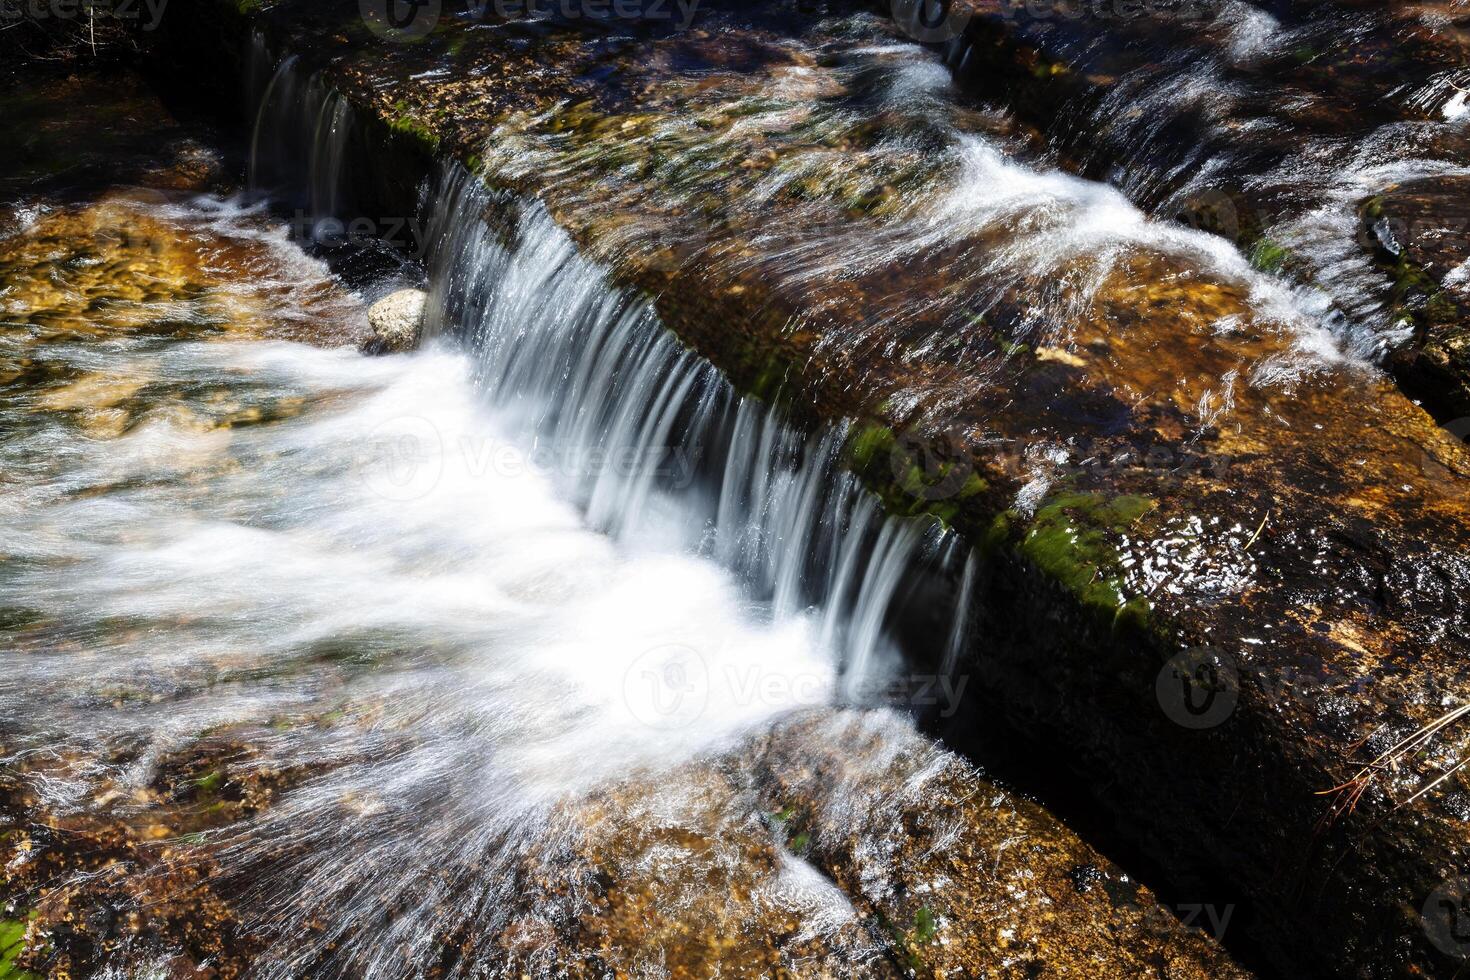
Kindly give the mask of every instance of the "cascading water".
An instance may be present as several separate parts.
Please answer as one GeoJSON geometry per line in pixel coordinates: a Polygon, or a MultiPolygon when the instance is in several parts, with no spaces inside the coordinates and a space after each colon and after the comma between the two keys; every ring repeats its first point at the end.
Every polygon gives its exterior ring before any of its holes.
{"type": "MultiPolygon", "coordinates": [[[[1464,177],[1463,67],[1455,63],[1459,42],[1452,35],[1417,46],[1406,33],[1415,20],[1426,37],[1453,15],[1400,5],[1320,4],[1288,5],[1232,1],[1215,5],[1163,5],[1131,17],[1085,16],[1048,35],[1044,12],[1026,27],[1052,58],[1075,68],[1096,86],[1041,123],[1081,170],[1104,177],[1150,214],[1209,222],[1226,235],[1254,245],[1259,265],[1290,278],[1298,287],[1297,303],[1318,314],[1352,355],[1376,361],[1413,334],[1394,307],[1394,284],[1377,265],[1359,211],[1365,201],[1386,189],[1425,178],[1464,177]],[[1391,51],[1402,48],[1391,57],[1345,56],[1350,51],[1391,51]]],[[[968,43],[957,39],[950,54],[956,68],[971,53],[968,43]]]]}
{"type": "MultiPolygon", "coordinates": [[[[411,45],[351,7],[282,0],[245,15],[302,54],[278,58],[255,37],[248,192],[231,197],[224,159],[181,144],[128,170],[150,190],[76,189],[0,173],[0,212],[21,218],[0,234],[0,632],[11,673],[0,681],[0,807],[6,868],[0,935],[23,933],[27,970],[280,977],[1112,975],[1240,976],[1219,943],[1178,926],[1141,885],[1050,815],[939,746],[893,705],[945,703],[946,733],[986,762],[1016,761],[987,734],[1027,735],[1026,786],[1067,805],[1092,804],[1171,886],[1235,887],[1265,908],[1264,944],[1305,923],[1256,872],[1297,863],[1285,834],[1322,796],[1311,780],[1341,764],[1308,707],[1235,700],[1230,727],[1205,737],[1170,713],[1171,646],[1200,637],[1232,647],[1242,667],[1279,667],[1283,649],[1391,659],[1379,607],[1437,604],[1404,635],[1431,664],[1458,579],[1455,479],[1423,472],[1458,458],[1368,360],[1399,333],[1335,292],[1370,266],[1342,244],[1353,196],[1424,161],[1374,150],[1404,127],[1323,140],[1254,172],[1308,193],[1264,229],[1317,264],[1311,289],[1165,212],[1249,155],[1219,154],[1217,139],[1261,104],[1243,75],[1311,35],[1235,0],[1201,31],[1209,62],[1166,60],[1135,77],[1061,77],[1069,93],[1091,85],[1095,154],[1024,125],[1020,100],[983,106],[956,89],[942,59],[862,4],[716,4],[710,29],[465,9],[411,45]],[[366,357],[367,307],[407,282],[428,286],[426,337],[411,355],[366,357]],[[1218,785],[1289,802],[1217,814],[1218,785]],[[1329,188],[1322,154],[1354,147],[1361,167],[1329,188]],[[971,670],[986,710],[952,718],[971,670]],[[802,404],[744,395],[721,372],[802,404]],[[381,242],[336,233],[365,220],[381,242]],[[1178,139],[1190,122],[1216,142],[1178,139]],[[977,636],[1001,640],[976,664],[977,636]]],[[[1418,77],[1391,96],[1454,124],[1460,70],[1418,77]]],[[[1328,703],[1342,731],[1415,716],[1357,689],[1328,703]]],[[[1378,911],[1354,897],[1316,957],[1355,956],[1352,924],[1378,911]]],[[[958,69],[990,58],[966,33],[947,52],[958,69]]],[[[1040,62],[1006,78],[1019,91],[1061,75],[1040,62]]],[[[1357,896],[1378,885],[1378,860],[1343,880],[1357,896]]],[[[1155,8],[1119,28],[1129,38],[1161,30],[1155,8]]],[[[1054,32],[1087,48],[1091,26],[1072,22],[1054,32]]]]}
{"type": "Polygon", "coordinates": [[[435,292],[428,328],[432,333],[462,332],[477,354],[477,382],[493,405],[517,417],[560,475],[564,492],[584,506],[590,523],[626,541],[652,540],[718,557],[780,618],[822,608],[822,642],[842,663],[850,685],[868,681],[867,671],[888,653],[884,626],[902,586],[952,549],[945,532],[927,522],[881,516],[879,504],[840,466],[845,432],[837,429],[811,438],[799,434],[759,401],[738,395],[708,363],[679,346],[643,299],[614,289],[540,208],[494,201],[479,180],[457,169],[444,180],[432,232],[435,292]],[[497,206],[518,215],[510,249],[478,216],[497,206]]]}
{"type": "MultiPolygon", "coordinates": [[[[541,207],[492,192],[475,176],[453,166],[430,197],[427,233],[431,269],[427,336],[459,336],[476,354],[476,383],[488,401],[523,432],[564,493],[584,510],[591,525],[625,542],[652,541],[717,557],[780,617],[821,608],[822,642],[841,662],[851,692],[872,681],[866,671],[885,661],[897,664],[886,631],[895,599],[916,576],[953,575],[954,541],[933,522],[882,516],[880,506],[840,464],[845,433],[838,429],[812,437],[801,435],[761,402],[738,394],[709,363],[679,345],[643,298],[611,286],[604,271],[585,259],[541,207]],[[494,228],[481,219],[487,212],[499,215],[494,228]]],[[[253,157],[296,162],[296,184],[320,188],[349,183],[339,148],[351,133],[294,122],[280,93],[297,93],[299,117],[325,117],[341,98],[315,76],[302,83],[299,66],[289,55],[275,64],[262,37],[254,38],[252,77],[272,77],[261,99],[253,157]],[[259,133],[276,133],[275,145],[261,146],[259,133]]]]}
{"type": "MultiPolygon", "coordinates": [[[[27,805],[57,821],[101,814],[138,825],[139,846],[242,911],[260,976],[557,975],[613,872],[621,889],[676,890],[717,906],[761,950],[779,932],[793,955],[848,974],[879,953],[843,895],[794,854],[751,861],[773,847],[747,754],[749,739],[792,710],[866,701],[898,663],[894,628],[918,576],[942,580],[964,561],[960,544],[930,523],[890,518],[840,465],[844,431],[803,436],[671,339],[643,299],[613,288],[539,208],[498,201],[468,173],[445,174],[431,222],[432,328],[442,339],[416,355],[380,360],[283,341],[304,322],[359,330],[359,307],[254,204],[205,197],[116,201],[97,241],[166,259],[172,241],[187,272],[171,278],[147,269],[150,290],[128,304],[100,301],[125,319],[104,342],[47,344],[25,352],[46,383],[5,391],[0,411],[25,419],[0,446],[16,491],[6,497],[5,626],[18,657],[0,692],[19,724],[5,750],[27,805]],[[629,828],[601,814],[605,793],[684,840],[709,840],[697,857],[645,851],[629,828]],[[479,218],[495,202],[513,222],[504,238],[479,218]],[[734,876],[744,900],[704,884],[711,875],[734,876]],[[175,333],[133,332],[126,324],[167,322],[175,333]],[[249,253],[245,266],[190,255],[249,253]]],[[[271,184],[268,145],[277,133],[312,146],[314,214],[329,214],[348,121],[324,86],[294,79],[289,60],[265,88],[250,172],[271,184]],[[281,107],[290,92],[306,122],[281,107]]],[[[52,883],[57,895],[150,886],[150,877],[101,881],[82,872],[52,883]]],[[[912,739],[907,721],[880,711],[866,727],[912,739]]],[[[629,946],[629,967],[644,969],[668,952],[629,946]]],[[[108,902],[141,911],[148,900],[132,891],[108,902]]],[[[935,660],[955,637],[933,636],[935,660]]]]}
{"type": "Polygon", "coordinates": [[[257,36],[252,52],[248,100],[254,121],[251,139],[248,180],[252,187],[280,202],[300,204],[313,220],[337,217],[342,213],[343,174],[355,125],[349,102],[314,75],[298,69],[295,57],[286,57],[272,70],[261,39],[257,36]],[[308,154],[304,159],[283,155],[285,146],[308,154]]]}

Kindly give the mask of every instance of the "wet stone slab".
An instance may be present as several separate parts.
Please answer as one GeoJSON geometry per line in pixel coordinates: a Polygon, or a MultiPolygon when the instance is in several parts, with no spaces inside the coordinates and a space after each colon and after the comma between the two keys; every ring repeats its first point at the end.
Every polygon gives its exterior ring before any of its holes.
{"type": "MultiPolygon", "coordinates": [[[[1406,391],[1444,422],[1464,416],[1470,375],[1444,348],[1463,328],[1463,312],[1425,311],[1416,280],[1430,271],[1374,261],[1375,237],[1354,220],[1355,212],[1405,182],[1464,177],[1470,156],[1465,127],[1466,12],[1453,2],[1402,4],[1334,2],[1269,6],[1258,4],[1062,4],[1041,6],[969,1],[950,5],[945,20],[931,29],[911,20],[911,5],[891,5],[908,33],[938,49],[969,94],[1010,108],[1046,133],[1059,164],[1091,178],[1110,180],[1149,214],[1230,237],[1263,270],[1320,293],[1338,318],[1355,326],[1363,355],[1382,359],[1406,391]]],[[[1454,224],[1456,206],[1444,200],[1433,222],[1442,229],[1454,224]]]]}
{"type": "Polygon", "coordinates": [[[492,184],[537,197],[588,252],[653,297],[667,324],[744,388],[781,402],[805,420],[856,418],[851,460],[899,511],[932,514],[960,529],[989,557],[982,609],[1003,613],[976,635],[976,721],[994,717],[1051,745],[1126,832],[1172,863],[1241,885],[1256,899],[1255,938],[1293,969],[1368,975],[1433,973],[1459,954],[1431,940],[1419,911],[1466,857],[1462,731],[1450,713],[1470,692],[1463,670],[1470,575],[1466,450],[1362,358],[1361,337],[1220,238],[1145,217],[1121,192],[1072,178],[1038,155],[1036,134],[953,93],[945,67],[884,20],[843,7],[711,9],[693,30],[559,21],[500,24],[447,15],[420,44],[378,43],[349,7],[284,3],[261,20],[273,45],[293,51],[400,142],[464,163],[492,184]],[[1228,677],[1230,712],[1212,729],[1172,716],[1163,693],[1174,678],[1228,677]]]}
{"type": "MultiPolygon", "coordinates": [[[[387,400],[381,386],[425,366],[406,404],[417,414],[454,381],[455,361],[359,358],[367,304],[291,240],[278,217],[242,198],[222,198],[166,162],[136,185],[58,199],[28,188],[24,220],[0,239],[0,609],[0,646],[11,659],[0,693],[0,851],[5,975],[314,976],[869,976],[1071,976],[1244,977],[1220,949],[1040,806],[1013,794],[889,713],[814,709],[688,754],[681,732],[636,732],[629,770],[598,777],[595,744],[566,762],[554,749],[576,719],[527,698],[563,688],[536,671],[504,681],[477,654],[546,595],[575,594],[607,560],[601,540],[569,570],[533,565],[526,581],[457,583],[480,555],[549,520],[553,532],[530,550],[545,555],[584,531],[573,514],[520,514],[485,540],[465,542],[474,496],[455,503],[450,545],[416,538],[409,501],[378,501],[355,472],[381,418],[340,417],[387,400]],[[493,583],[515,600],[445,617],[427,637],[373,621],[407,587],[415,611],[462,592],[503,600],[493,583]],[[383,538],[422,562],[400,581],[379,550],[383,538]]],[[[522,642],[553,662],[543,633],[522,642]]],[[[593,742],[629,735],[594,726],[593,742]]]]}

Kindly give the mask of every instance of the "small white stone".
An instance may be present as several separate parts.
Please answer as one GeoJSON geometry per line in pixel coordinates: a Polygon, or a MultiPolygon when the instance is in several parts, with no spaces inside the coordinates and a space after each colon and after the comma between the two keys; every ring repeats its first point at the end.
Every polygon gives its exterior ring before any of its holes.
{"type": "Polygon", "coordinates": [[[427,293],[418,289],[404,289],[395,292],[380,300],[369,309],[368,318],[372,336],[363,346],[365,352],[377,354],[410,350],[418,343],[425,315],[427,293]]]}

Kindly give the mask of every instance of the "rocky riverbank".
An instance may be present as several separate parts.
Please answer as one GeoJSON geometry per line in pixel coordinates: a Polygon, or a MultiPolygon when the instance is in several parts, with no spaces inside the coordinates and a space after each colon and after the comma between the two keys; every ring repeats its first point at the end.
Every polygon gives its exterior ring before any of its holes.
{"type": "MultiPolygon", "coordinates": [[[[1121,832],[1173,869],[1241,887],[1254,898],[1251,934],[1287,970],[1328,975],[1422,975],[1454,961],[1422,928],[1425,903],[1465,862],[1459,728],[1435,725],[1470,694],[1460,670],[1470,578],[1466,450],[1361,358],[1392,333],[1356,335],[1287,287],[1256,248],[1246,257],[1218,237],[1151,220],[1121,193],[1058,173],[1041,134],[998,107],[955,97],[945,69],[890,23],[844,7],[711,9],[693,30],[556,20],[495,25],[449,14],[418,44],[385,42],[348,6],[286,2],[252,19],[272,45],[342,93],[388,144],[430,159],[455,158],[504,191],[535,198],[615,277],[652,297],[666,325],[738,383],[808,422],[856,419],[850,459],[897,511],[933,514],[961,531],[987,558],[975,615],[974,701],[961,718],[986,718],[1047,745],[1121,832]],[[1164,690],[1203,679],[1230,710],[1215,728],[1171,713],[1164,690]]],[[[496,217],[514,238],[515,207],[496,217]]],[[[345,186],[364,182],[348,162],[345,186]]]]}
{"type": "MultiPolygon", "coordinates": [[[[751,716],[720,739],[649,725],[606,694],[608,658],[653,641],[627,631],[623,609],[663,642],[676,627],[696,638],[722,613],[749,631],[720,588],[666,603],[668,591],[715,574],[699,565],[621,560],[562,503],[538,499],[535,479],[443,481],[417,495],[398,482],[394,421],[431,419],[447,442],[484,435],[471,392],[462,355],[359,358],[373,327],[416,326],[425,300],[387,275],[355,292],[319,256],[336,252],[231,184],[232,160],[125,76],[74,79],[26,102],[36,134],[1,204],[16,221],[0,239],[0,460],[8,535],[0,548],[0,644],[12,659],[0,689],[1,974],[8,976],[566,975],[769,976],[1097,976],[1246,977],[1218,942],[1232,915],[1223,902],[1212,919],[1164,901],[1047,810],[939,746],[893,712],[736,697],[709,710],[751,716]],[[611,607],[580,647],[557,630],[590,614],[611,607]],[[84,94],[97,113],[69,129],[59,109],[84,94]]],[[[791,650],[754,660],[758,680],[787,680],[791,650]]],[[[723,640],[762,651],[791,640],[775,632],[723,640]]],[[[825,691],[820,661],[795,678],[825,691]]]]}

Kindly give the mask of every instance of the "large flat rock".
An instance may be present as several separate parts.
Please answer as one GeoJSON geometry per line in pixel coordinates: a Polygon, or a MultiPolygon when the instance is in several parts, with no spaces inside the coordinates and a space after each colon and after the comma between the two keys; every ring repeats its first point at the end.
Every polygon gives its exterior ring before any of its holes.
{"type": "MultiPolygon", "coordinates": [[[[1470,371],[1445,351],[1465,327],[1464,311],[1447,312],[1432,271],[1409,262],[1375,262],[1375,236],[1355,221],[1355,210],[1406,183],[1462,178],[1470,167],[1464,62],[1470,45],[1470,18],[1453,2],[1390,4],[1336,0],[1293,4],[1070,2],[1044,4],[958,0],[939,19],[930,6],[901,2],[890,4],[906,33],[934,46],[972,96],[1006,106],[1044,133],[1060,163],[1077,173],[1111,181],[1148,213],[1214,231],[1238,242],[1262,269],[1316,291],[1329,302],[1363,354],[1381,358],[1410,395],[1445,421],[1470,413],[1470,371]]],[[[1456,207],[1444,200],[1431,220],[1441,226],[1453,221],[1456,207]]]]}
{"type": "Polygon", "coordinates": [[[652,295],[667,325],[748,390],[779,401],[804,421],[856,419],[851,459],[896,510],[935,514],[985,553],[974,619],[972,704],[947,734],[983,754],[990,730],[1027,734],[1109,822],[1175,869],[1234,884],[1253,898],[1250,934],[1285,970],[1335,976],[1429,975],[1450,969],[1463,952],[1421,913],[1470,860],[1470,784],[1458,769],[1465,734],[1453,712],[1470,694],[1461,666],[1470,643],[1470,455],[1358,353],[1325,309],[1254,266],[1220,238],[1145,217],[1122,193],[1054,170],[1035,131],[954,95],[945,66],[883,19],[839,6],[705,7],[693,27],[566,18],[514,24],[445,13],[429,36],[411,45],[382,40],[360,21],[355,5],[284,1],[258,17],[273,43],[297,53],[402,145],[464,162],[491,183],[535,198],[620,280],[652,295]]]}

